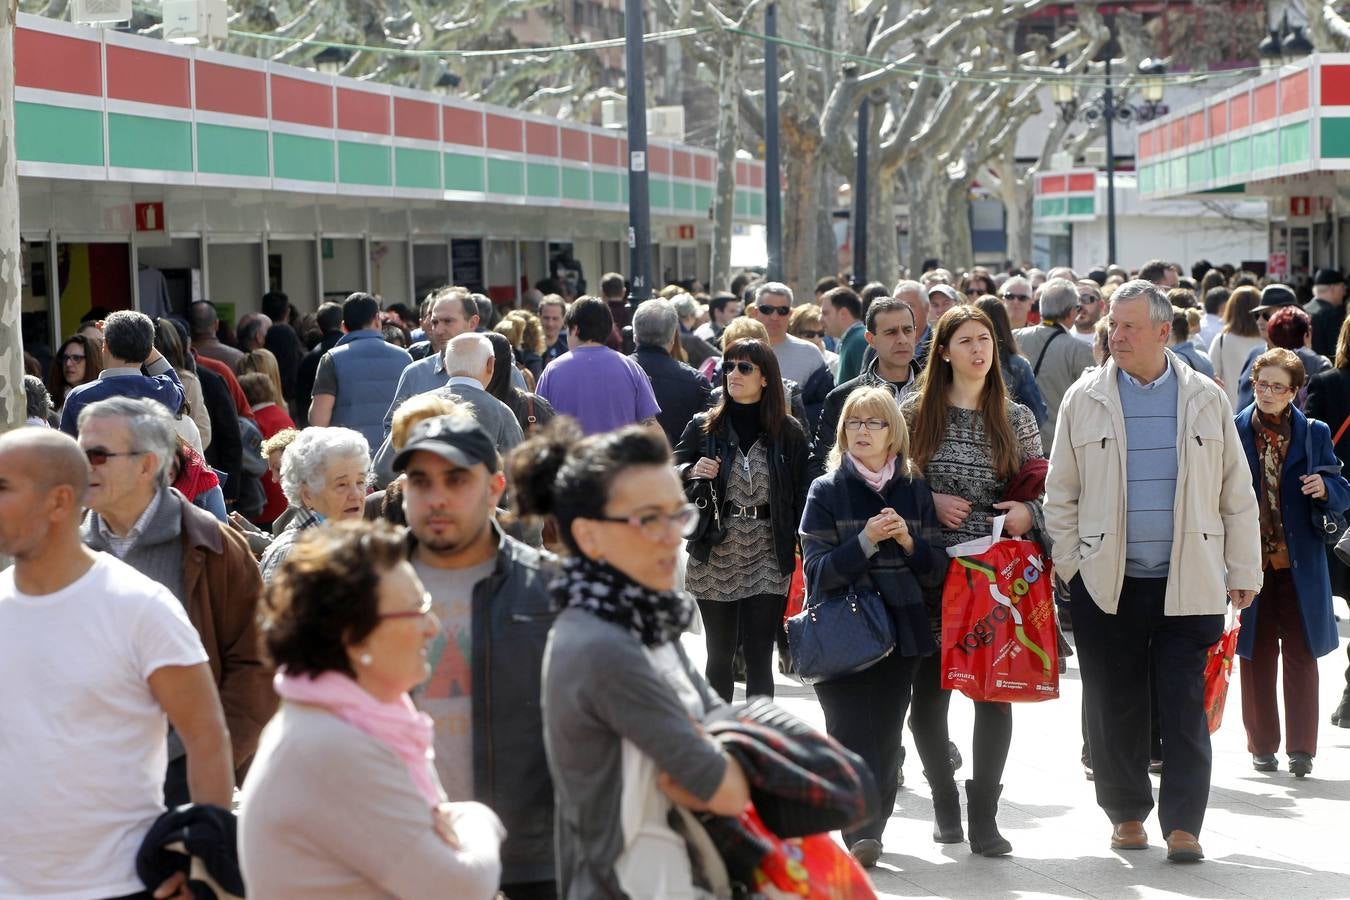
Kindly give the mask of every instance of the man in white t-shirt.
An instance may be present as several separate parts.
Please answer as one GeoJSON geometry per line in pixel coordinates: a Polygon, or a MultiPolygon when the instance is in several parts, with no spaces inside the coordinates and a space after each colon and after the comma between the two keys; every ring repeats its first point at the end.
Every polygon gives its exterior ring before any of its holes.
{"type": "MultiPolygon", "coordinates": [[[[146,890],[136,874],[136,854],[149,828],[164,811],[162,786],[166,760],[166,714],[187,747],[192,801],[229,808],[233,783],[228,734],[206,654],[182,607],[167,590],[111,556],[89,550],[81,543],[79,528],[90,466],[74,440],[54,430],[26,428],[0,436],[0,553],[14,558],[16,564],[0,573],[0,843],[0,897],[100,898],[129,896],[146,890]]],[[[178,875],[156,888],[164,896],[187,897],[185,877],[178,875]]]]}

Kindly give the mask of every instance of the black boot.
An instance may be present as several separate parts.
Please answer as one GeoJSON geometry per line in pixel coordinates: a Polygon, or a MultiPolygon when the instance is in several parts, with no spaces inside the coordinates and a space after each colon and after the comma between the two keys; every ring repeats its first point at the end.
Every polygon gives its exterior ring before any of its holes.
{"type": "Polygon", "coordinates": [[[933,799],[934,817],[933,840],[938,843],[951,844],[964,842],[964,833],[962,827],[959,791],[950,773],[945,774],[945,778],[936,778],[925,771],[925,777],[929,783],[933,799]]]}
{"type": "Polygon", "coordinates": [[[1350,728],[1350,686],[1345,691],[1337,708],[1333,713],[1330,720],[1332,725],[1344,728],[1350,728]]]}
{"type": "Polygon", "coordinates": [[[997,805],[1003,785],[982,785],[969,779],[966,783],[967,803],[967,813],[969,824],[969,840],[971,852],[988,857],[1005,855],[1012,851],[1012,845],[999,833],[996,822],[997,805]]]}

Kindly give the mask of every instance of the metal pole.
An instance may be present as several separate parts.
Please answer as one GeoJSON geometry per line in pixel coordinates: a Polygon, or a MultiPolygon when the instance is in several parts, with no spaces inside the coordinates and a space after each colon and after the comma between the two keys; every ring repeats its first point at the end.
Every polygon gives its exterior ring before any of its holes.
{"type": "Polygon", "coordinates": [[[859,107],[857,121],[857,143],[853,214],[853,273],[855,281],[861,285],[867,282],[868,200],[868,148],[870,132],[870,101],[865,97],[859,107]]]}
{"type": "Polygon", "coordinates": [[[1115,103],[1111,81],[1111,53],[1109,49],[1105,59],[1105,87],[1103,98],[1106,134],[1107,209],[1108,253],[1108,264],[1120,264],[1117,255],[1115,188],[1115,164],[1114,141],[1115,103]]]}
{"type": "Polygon", "coordinates": [[[766,6],[764,23],[765,39],[765,197],[767,272],[770,281],[782,281],[782,220],[779,142],[778,65],[776,36],[777,28],[777,6],[771,2],[766,6]]]}
{"type": "Polygon", "coordinates": [[[626,40],[625,67],[627,87],[627,122],[629,149],[628,167],[629,189],[629,241],[631,274],[630,303],[634,307],[651,297],[651,241],[649,187],[647,165],[647,137],[642,0],[625,0],[625,36],[626,40]]]}

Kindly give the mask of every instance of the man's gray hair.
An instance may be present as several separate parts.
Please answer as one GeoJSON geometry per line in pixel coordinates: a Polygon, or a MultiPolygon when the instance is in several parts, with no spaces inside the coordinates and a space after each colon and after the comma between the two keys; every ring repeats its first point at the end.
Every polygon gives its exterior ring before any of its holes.
{"type": "Polygon", "coordinates": [[[1078,303],[1077,287],[1073,282],[1063,278],[1054,278],[1043,284],[1040,290],[1040,313],[1043,318],[1059,321],[1072,314],[1078,303]]]}
{"type": "Polygon", "coordinates": [[[281,466],[281,488],[290,504],[297,507],[303,506],[302,488],[307,487],[315,493],[324,487],[324,470],[336,460],[353,459],[359,460],[362,467],[368,470],[370,466],[369,444],[361,433],[344,427],[311,427],[302,430],[284,451],[281,466]]]}
{"type": "Polygon", "coordinates": [[[777,294],[787,297],[789,306],[794,306],[794,299],[792,289],[785,284],[780,282],[770,281],[761,283],[755,287],[755,301],[757,305],[765,294],[777,294]]]}
{"type": "Polygon", "coordinates": [[[89,404],[82,409],[77,420],[77,430],[81,432],[91,419],[123,418],[129,433],[132,437],[132,451],[153,453],[158,465],[157,481],[165,485],[169,484],[169,472],[175,458],[178,446],[177,433],[173,418],[162,403],[145,398],[114,397],[89,404]]]}
{"type": "Polygon", "coordinates": [[[680,293],[671,298],[670,302],[681,321],[698,316],[700,311],[698,302],[690,293],[680,293]]]}
{"type": "Polygon", "coordinates": [[[928,288],[924,286],[921,282],[913,280],[900,280],[894,287],[891,293],[891,297],[898,297],[904,293],[915,293],[922,299],[926,301],[929,293],[928,288]]]}
{"type": "Polygon", "coordinates": [[[470,332],[455,336],[448,342],[444,352],[444,363],[446,373],[451,376],[468,376],[476,378],[483,373],[494,353],[490,340],[482,333],[470,332]]]}
{"type": "Polygon", "coordinates": [[[676,308],[670,301],[653,299],[642,303],[634,313],[632,321],[635,342],[639,345],[648,345],[668,349],[671,345],[679,325],[679,320],[676,308]]]}
{"type": "Polygon", "coordinates": [[[1164,290],[1150,281],[1135,279],[1119,286],[1111,296],[1110,304],[1113,308],[1118,303],[1142,298],[1148,301],[1150,322],[1155,325],[1171,324],[1174,315],[1172,305],[1164,290]]]}

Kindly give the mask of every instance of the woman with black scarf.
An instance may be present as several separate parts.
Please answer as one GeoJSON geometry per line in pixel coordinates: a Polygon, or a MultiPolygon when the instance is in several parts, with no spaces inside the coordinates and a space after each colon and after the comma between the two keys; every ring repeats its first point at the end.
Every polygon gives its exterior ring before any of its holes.
{"type": "Polygon", "coordinates": [[[699,480],[711,481],[725,533],[690,541],[685,586],[697,597],[705,628],[708,652],[707,680],[725,700],[733,697],[732,661],[739,644],[745,650],[747,695],[773,696],[772,651],[782,620],[798,542],[797,532],[811,479],[808,470],[809,447],[802,427],[787,413],[778,362],[770,346],[758,340],[740,340],[727,347],[722,361],[722,398],[712,410],[693,417],[675,450],[676,467],[690,492],[699,480]]]}
{"type": "Polygon", "coordinates": [[[699,874],[690,860],[685,833],[670,826],[672,807],[738,817],[750,798],[742,768],[702,731],[706,695],[678,642],[694,613],[693,600],[675,589],[680,545],[697,517],[674,474],[665,437],[638,426],[584,438],[571,420],[561,419],[514,451],[507,466],[521,515],[552,515],[570,557],[552,591],[561,610],[549,635],[541,680],[545,742],[556,794],[559,894],[560,898],[692,896],[699,874]]]}

